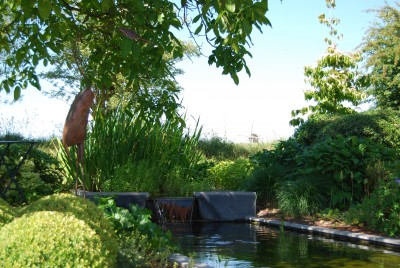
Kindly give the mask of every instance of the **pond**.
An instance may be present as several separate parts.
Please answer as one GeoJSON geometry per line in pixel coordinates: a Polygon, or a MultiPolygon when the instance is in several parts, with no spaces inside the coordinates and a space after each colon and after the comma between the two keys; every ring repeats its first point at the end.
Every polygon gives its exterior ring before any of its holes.
{"type": "Polygon", "coordinates": [[[330,239],[326,237],[316,236],[289,231],[281,231],[277,228],[273,228],[256,224],[239,222],[219,223],[178,224],[171,224],[166,227],[172,232],[174,240],[179,244],[182,254],[213,267],[327,267],[400,267],[400,253],[391,249],[369,245],[364,245],[330,239]]]}

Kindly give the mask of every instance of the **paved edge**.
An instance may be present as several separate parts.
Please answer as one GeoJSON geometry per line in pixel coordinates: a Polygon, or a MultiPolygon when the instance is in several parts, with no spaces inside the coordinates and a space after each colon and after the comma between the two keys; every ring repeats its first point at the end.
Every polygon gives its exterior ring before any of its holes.
{"type": "Polygon", "coordinates": [[[271,220],[260,218],[253,217],[249,217],[249,222],[257,222],[265,225],[269,225],[279,227],[283,226],[284,228],[304,232],[309,232],[315,234],[320,234],[327,235],[343,239],[344,238],[355,240],[364,241],[372,243],[400,248],[400,239],[397,239],[380,236],[366,234],[339,230],[335,229],[328,228],[287,222],[276,220],[271,220]]]}

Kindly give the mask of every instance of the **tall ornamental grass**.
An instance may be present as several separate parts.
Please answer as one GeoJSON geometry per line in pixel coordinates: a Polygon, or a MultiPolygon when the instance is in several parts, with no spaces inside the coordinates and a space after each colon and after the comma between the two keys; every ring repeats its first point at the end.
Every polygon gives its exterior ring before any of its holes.
{"type": "MultiPolygon", "coordinates": [[[[146,191],[155,196],[182,195],[189,195],[193,190],[190,183],[196,178],[196,167],[201,159],[201,152],[196,149],[201,130],[197,125],[193,132],[186,128],[184,120],[178,117],[167,120],[144,118],[134,114],[128,109],[118,108],[102,114],[97,111],[95,120],[90,124],[88,134],[85,141],[85,171],[84,182],[87,190],[96,191],[146,191]]],[[[64,151],[61,156],[66,165],[66,175],[71,179],[75,177],[76,171],[75,165],[76,149],[72,147],[71,154],[71,160],[67,158],[64,151]]]]}

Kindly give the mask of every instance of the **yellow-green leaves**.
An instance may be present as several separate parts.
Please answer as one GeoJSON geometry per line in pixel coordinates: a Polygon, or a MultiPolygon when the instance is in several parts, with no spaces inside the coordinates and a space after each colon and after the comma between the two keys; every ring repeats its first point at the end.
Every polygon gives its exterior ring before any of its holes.
{"type": "Polygon", "coordinates": [[[235,0],[228,0],[225,2],[225,6],[226,10],[232,13],[234,13],[236,9],[235,2],[235,0]]]}

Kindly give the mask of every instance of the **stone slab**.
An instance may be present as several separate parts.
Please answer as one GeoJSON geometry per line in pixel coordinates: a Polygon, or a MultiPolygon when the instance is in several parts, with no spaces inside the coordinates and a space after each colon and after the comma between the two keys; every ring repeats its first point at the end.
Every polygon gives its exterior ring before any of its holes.
{"type": "Polygon", "coordinates": [[[223,191],[213,191],[211,192],[194,192],[194,196],[196,199],[196,203],[198,210],[200,220],[213,221],[237,221],[239,220],[246,221],[248,217],[255,217],[256,213],[256,192],[245,192],[223,191]]]}
{"type": "Polygon", "coordinates": [[[356,240],[368,242],[375,244],[388,245],[386,246],[400,247],[400,239],[397,239],[380,236],[353,232],[345,231],[322,227],[287,222],[283,222],[278,220],[269,220],[261,218],[250,217],[249,220],[254,222],[258,222],[262,224],[271,225],[277,227],[283,226],[284,228],[298,231],[314,233],[315,234],[320,234],[327,235],[339,238],[344,238],[352,240],[356,240]]]}
{"type": "Polygon", "coordinates": [[[86,191],[85,193],[82,191],[78,191],[78,196],[79,196],[83,197],[84,193],[86,198],[92,201],[95,201],[96,196],[100,197],[104,197],[115,196],[115,201],[117,206],[122,207],[129,209],[130,205],[134,204],[142,208],[146,207],[146,202],[150,195],[148,192],[92,192],[86,191]]]}

